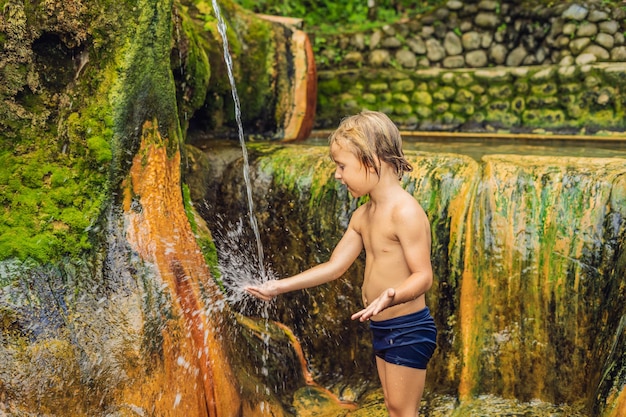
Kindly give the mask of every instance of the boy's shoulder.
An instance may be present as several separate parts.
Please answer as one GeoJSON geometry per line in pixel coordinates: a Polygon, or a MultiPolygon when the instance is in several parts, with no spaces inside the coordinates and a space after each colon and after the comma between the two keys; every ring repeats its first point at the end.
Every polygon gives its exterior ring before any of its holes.
{"type": "Polygon", "coordinates": [[[401,216],[417,216],[425,215],[425,211],[421,205],[414,196],[407,191],[403,190],[404,191],[396,196],[394,211],[401,216]]]}
{"type": "Polygon", "coordinates": [[[413,195],[403,188],[399,188],[397,192],[395,192],[394,200],[399,204],[411,206],[419,206],[421,207],[417,199],[413,195]]]}

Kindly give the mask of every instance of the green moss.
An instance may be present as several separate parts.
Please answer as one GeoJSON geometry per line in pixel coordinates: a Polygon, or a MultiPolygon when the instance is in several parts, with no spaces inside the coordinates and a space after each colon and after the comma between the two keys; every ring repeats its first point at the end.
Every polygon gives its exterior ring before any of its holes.
{"type": "Polygon", "coordinates": [[[334,78],[330,79],[320,80],[318,84],[318,89],[323,93],[321,97],[325,97],[326,95],[331,96],[342,92],[342,87],[341,83],[338,78],[334,78]]]}
{"type": "Polygon", "coordinates": [[[456,90],[452,87],[448,86],[444,86],[439,88],[433,94],[433,96],[434,100],[439,101],[445,101],[449,100],[453,98],[456,92],[456,90]]]}
{"type": "Polygon", "coordinates": [[[186,122],[196,110],[204,104],[211,75],[211,68],[207,52],[209,47],[205,38],[199,35],[199,28],[188,14],[188,8],[177,4],[176,10],[177,16],[175,23],[176,43],[172,51],[171,64],[176,86],[176,93],[180,120],[186,122]]]}
{"type": "Polygon", "coordinates": [[[560,110],[545,109],[541,110],[537,109],[535,110],[526,110],[522,116],[524,123],[530,126],[549,127],[563,127],[566,123],[566,118],[564,112],[560,110]]]}
{"type": "Polygon", "coordinates": [[[520,118],[516,115],[506,110],[490,109],[486,114],[485,120],[490,123],[494,124],[498,127],[507,127],[518,126],[520,123],[520,118]]]}
{"type": "MultiPolygon", "coordinates": [[[[85,130],[78,132],[71,128],[67,128],[68,136],[62,135],[64,151],[59,152],[57,138],[49,132],[28,131],[23,127],[22,146],[4,151],[0,156],[0,163],[4,168],[0,175],[3,209],[0,213],[0,234],[4,237],[0,241],[0,259],[15,257],[20,259],[33,258],[44,263],[65,255],[78,255],[83,249],[89,249],[90,245],[86,229],[97,221],[107,188],[105,175],[101,172],[106,165],[106,160],[85,151],[85,130]]],[[[105,123],[95,124],[101,136],[106,130],[105,123]]],[[[70,125],[80,120],[78,114],[69,118],[70,125]]],[[[107,144],[102,142],[100,152],[106,154],[107,144]]],[[[4,143],[8,149],[10,143],[4,143]]]]}
{"type": "Polygon", "coordinates": [[[245,18],[247,32],[242,39],[246,52],[241,54],[236,58],[240,61],[241,75],[238,81],[240,91],[245,98],[241,103],[242,115],[244,122],[248,123],[261,117],[271,117],[263,111],[270,106],[266,104],[273,99],[273,95],[271,75],[274,70],[275,55],[274,50],[276,46],[273,40],[273,31],[269,22],[255,18],[245,18]]]}
{"type": "MultiPolygon", "coordinates": [[[[89,41],[79,46],[89,53],[90,60],[78,76],[66,85],[46,83],[46,76],[58,81],[64,78],[49,73],[44,76],[31,55],[4,56],[15,63],[4,67],[12,82],[2,91],[4,99],[0,111],[5,117],[0,125],[0,163],[4,168],[0,174],[0,199],[4,206],[0,213],[0,260],[15,257],[23,260],[29,258],[42,263],[52,263],[66,257],[80,257],[93,246],[91,231],[99,221],[104,205],[108,201],[109,177],[114,148],[112,144],[117,133],[113,115],[113,108],[108,99],[113,79],[119,75],[115,53],[122,37],[131,32],[118,30],[125,22],[136,21],[131,16],[132,8],[128,3],[102,0],[90,3],[79,22],[72,16],[65,16],[69,20],[55,24],[75,24],[67,39],[89,32],[89,41]],[[8,102],[12,107],[4,107],[8,102]]],[[[11,13],[29,23],[22,27],[19,19],[9,22],[13,29],[24,28],[21,36],[12,38],[17,52],[30,48],[26,32],[40,29],[49,23],[43,9],[26,4],[23,9],[16,9],[11,13]]]]}
{"type": "MultiPolygon", "coordinates": [[[[274,119],[274,115],[269,112],[272,107],[270,102],[274,97],[276,85],[272,84],[275,59],[282,54],[275,53],[274,34],[271,24],[258,18],[229,1],[220,1],[221,14],[226,23],[228,42],[233,65],[232,69],[241,109],[241,114],[244,125],[253,121],[274,119]]],[[[210,1],[197,0],[185,11],[189,18],[189,28],[198,33],[198,45],[207,56],[210,69],[211,81],[201,103],[195,103],[202,105],[200,112],[196,112],[196,120],[201,119],[208,130],[218,130],[224,125],[235,126],[235,115],[229,79],[223,53],[223,40],[218,30],[216,17],[210,1]]]]}
{"type": "MultiPolygon", "coordinates": [[[[120,161],[121,166],[115,166],[116,174],[124,174],[126,164],[130,162],[128,155],[133,155],[139,144],[140,127],[148,120],[157,120],[161,136],[165,138],[177,137],[179,133],[175,88],[171,71],[169,58],[171,50],[172,32],[172,1],[155,2],[141,0],[136,8],[138,14],[136,24],[128,34],[122,47],[117,50],[112,86],[108,95],[109,102],[113,104],[113,129],[115,133],[113,147],[113,161],[120,161]]],[[[169,141],[168,152],[172,152],[177,145],[177,141],[169,141]]]]}
{"type": "Polygon", "coordinates": [[[110,144],[106,139],[100,136],[93,136],[87,139],[87,144],[90,152],[92,152],[94,156],[97,163],[107,163],[111,161],[112,155],[111,151],[110,144]]]}
{"type": "Polygon", "coordinates": [[[220,286],[221,283],[220,278],[221,274],[218,265],[217,249],[208,228],[202,227],[198,224],[198,220],[202,220],[200,216],[196,214],[193,204],[189,187],[189,186],[184,183],[182,187],[183,197],[183,201],[187,218],[188,218],[192,231],[201,250],[205,260],[210,270],[212,276],[220,286]]]}

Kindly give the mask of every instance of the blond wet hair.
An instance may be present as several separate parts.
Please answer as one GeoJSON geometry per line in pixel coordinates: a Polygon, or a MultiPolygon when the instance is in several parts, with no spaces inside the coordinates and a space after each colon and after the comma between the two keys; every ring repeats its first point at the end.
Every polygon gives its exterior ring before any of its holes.
{"type": "Polygon", "coordinates": [[[329,144],[347,145],[364,166],[375,170],[379,177],[382,162],[388,163],[393,169],[397,177],[401,179],[404,173],[412,171],[412,167],[405,157],[402,148],[402,141],[400,133],[397,127],[385,113],[374,111],[365,110],[357,114],[344,118],[340,123],[338,127],[329,137],[329,144]]]}

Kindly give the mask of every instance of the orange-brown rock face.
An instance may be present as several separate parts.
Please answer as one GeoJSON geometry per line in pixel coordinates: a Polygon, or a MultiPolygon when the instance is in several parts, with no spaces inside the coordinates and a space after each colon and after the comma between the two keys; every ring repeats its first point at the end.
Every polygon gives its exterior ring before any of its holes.
{"type": "MultiPolygon", "coordinates": [[[[125,187],[124,210],[128,225],[127,238],[134,251],[148,264],[152,264],[156,273],[168,287],[176,316],[171,318],[163,332],[164,340],[162,362],[162,369],[152,374],[153,379],[140,387],[131,387],[127,395],[132,398],[134,404],[151,403],[146,409],[156,409],[156,415],[173,415],[222,417],[240,415],[241,403],[235,381],[225,350],[218,337],[215,316],[208,316],[200,298],[199,283],[211,288],[213,284],[202,254],[196,242],[184,210],[180,181],[180,153],[178,149],[168,154],[168,139],[161,138],[155,121],[144,123],[141,146],[134,159],[125,187]]],[[[220,294],[217,289],[211,293],[220,294]]]]}
{"type": "Polygon", "coordinates": [[[278,113],[282,115],[282,140],[286,142],[301,141],[308,138],[311,133],[316,116],[317,96],[317,72],[314,54],[310,39],[307,33],[300,29],[301,25],[301,19],[279,16],[257,14],[256,16],[284,27],[291,32],[291,36],[287,43],[289,44],[286,49],[291,51],[291,59],[287,60],[289,68],[283,68],[286,74],[293,73],[293,76],[286,77],[284,95],[278,99],[281,103],[278,113]]]}
{"type": "Polygon", "coordinates": [[[292,38],[292,42],[294,50],[294,66],[295,73],[293,83],[293,93],[294,103],[290,114],[286,123],[284,141],[299,141],[308,138],[312,130],[315,116],[317,97],[317,75],[312,47],[308,35],[304,32],[299,30],[294,32],[292,38]]]}

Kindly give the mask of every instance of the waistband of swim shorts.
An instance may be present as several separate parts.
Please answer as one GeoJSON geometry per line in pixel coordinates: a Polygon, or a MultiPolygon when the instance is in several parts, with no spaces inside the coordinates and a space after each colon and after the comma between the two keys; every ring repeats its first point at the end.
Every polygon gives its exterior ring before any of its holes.
{"type": "Polygon", "coordinates": [[[370,328],[379,329],[383,329],[398,328],[406,326],[413,326],[422,322],[431,322],[432,318],[428,307],[425,308],[416,312],[412,313],[406,315],[384,320],[378,321],[370,320],[370,328]]]}

